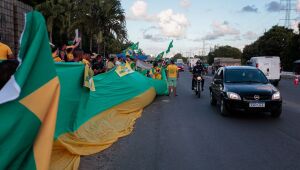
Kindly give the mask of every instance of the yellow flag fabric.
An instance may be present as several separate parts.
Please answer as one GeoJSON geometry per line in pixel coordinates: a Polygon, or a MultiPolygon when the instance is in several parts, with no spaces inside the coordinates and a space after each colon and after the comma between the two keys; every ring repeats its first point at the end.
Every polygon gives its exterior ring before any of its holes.
{"type": "Polygon", "coordinates": [[[58,170],[62,169],[67,170],[74,170],[78,169],[79,164],[80,160],[80,155],[87,155],[94,154],[103,150],[109,147],[121,137],[125,136],[131,133],[136,119],[140,117],[144,107],[150,104],[154,99],[156,95],[154,88],[152,88],[144,93],[132,99],[114,107],[103,112],[98,114],[94,117],[82,125],[79,129],[72,133],[68,133],[61,136],[56,140],[54,144],[52,157],[51,162],[51,170],[58,170]]]}
{"type": "Polygon", "coordinates": [[[85,64],[84,79],[84,86],[88,88],[92,91],[93,91],[97,90],[95,88],[93,77],[94,74],[92,70],[88,64],[85,64]]]}
{"type": "Polygon", "coordinates": [[[121,77],[125,76],[126,75],[130,74],[134,72],[131,67],[129,63],[127,61],[125,65],[120,65],[115,69],[117,70],[115,70],[117,74],[121,77]]]}

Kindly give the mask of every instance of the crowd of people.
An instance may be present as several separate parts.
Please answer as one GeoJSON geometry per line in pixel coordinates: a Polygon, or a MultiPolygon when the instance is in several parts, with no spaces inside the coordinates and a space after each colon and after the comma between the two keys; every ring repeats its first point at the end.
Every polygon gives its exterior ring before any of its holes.
{"type": "Polygon", "coordinates": [[[93,53],[88,51],[84,51],[77,47],[79,47],[80,40],[72,45],[64,45],[60,48],[58,48],[54,46],[52,48],[52,55],[54,62],[80,62],[85,64],[89,66],[93,70],[94,74],[95,75],[107,72],[111,70],[116,66],[123,65],[121,64],[129,63],[132,69],[136,71],[136,64],[135,66],[136,59],[131,56],[127,55],[125,59],[121,57],[113,56],[103,56],[99,54],[93,53]]]}
{"type": "MultiPolygon", "coordinates": [[[[126,57],[108,56],[103,56],[99,54],[88,52],[90,51],[84,51],[79,48],[80,42],[80,38],[79,40],[72,42],[68,45],[65,44],[60,47],[55,46],[51,44],[52,56],[54,62],[80,62],[88,66],[93,71],[93,75],[96,75],[107,72],[113,69],[114,67],[122,65],[129,64],[132,70],[137,71],[141,73],[150,78],[158,80],[162,80],[163,70],[166,74],[168,79],[169,88],[169,92],[173,91],[176,97],[176,80],[178,77],[178,72],[177,67],[172,60],[159,59],[152,62],[148,62],[148,64],[152,64],[151,70],[138,67],[136,63],[137,63],[137,58],[133,55],[126,55],[126,57]]],[[[0,81],[0,89],[2,88],[14,73],[19,64],[16,58],[13,54],[11,49],[5,44],[0,42],[0,71],[2,75],[0,81]]]]}

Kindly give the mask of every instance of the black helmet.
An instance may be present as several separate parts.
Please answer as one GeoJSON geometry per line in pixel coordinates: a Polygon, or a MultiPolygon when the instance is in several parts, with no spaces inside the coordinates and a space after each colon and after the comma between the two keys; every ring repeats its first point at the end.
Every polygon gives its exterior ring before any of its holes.
{"type": "Polygon", "coordinates": [[[200,60],[199,59],[196,63],[196,65],[201,65],[202,64],[200,60]]]}

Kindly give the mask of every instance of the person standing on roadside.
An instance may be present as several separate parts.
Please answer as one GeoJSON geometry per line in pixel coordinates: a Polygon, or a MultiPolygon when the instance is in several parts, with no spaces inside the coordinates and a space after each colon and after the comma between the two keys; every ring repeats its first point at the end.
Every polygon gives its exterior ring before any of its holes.
{"type": "Polygon", "coordinates": [[[169,66],[168,64],[167,71],[168,84],[169,88],[169,95],[171,94],[171,90],[173,90],[174,96],[178,96],[176,92],[177,80],[179,77],[178,71],[178,67],[174,64],[174,60],[171,60],[171,64],[169,66]]]}

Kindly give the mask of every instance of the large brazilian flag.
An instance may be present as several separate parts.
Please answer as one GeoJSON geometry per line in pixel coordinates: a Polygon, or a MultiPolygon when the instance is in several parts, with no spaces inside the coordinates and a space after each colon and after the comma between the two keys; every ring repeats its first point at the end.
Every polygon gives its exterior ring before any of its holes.
{"type": "Polygon", "coordinates": [[[20,64],[16,72],[5,86],[0,90],[0,169],[36,169],[45,170],[49,167],[56,121],[56,116],[58,108],[58,103],[60,91],[59,80],[56,74],[55,67],[52,60],[46,26],[42,15],[37,12],[31,12],[26,15],[25,28],[20,41],[20,49],[18,58],[20,64]]]}
{"type": "Polygon", "coordinates": [[[109,147],[120,138],[131,133],[136,119],[141,116],[143,109],[153,101],[156,95],[162,95],[167,93],[166,77],[163,72],[162,80],[155,80],[146,77],[125,67],[119,67],[105,73],[93,77],[95,91],[91,91],[84,86],[84,75],[85,65],[81,63],[58,63],[54,64],[51,55],[45,22],[41,14],[37,12],[31,12],[26,15],[26,25],[21,40],[21,45],[18,58],[21,63],[16,72],[0,92],[0,169],[32,169],[45,170],[49,168],[55,170],[78,169],[80,161],[80,156],[93,154],[101,151],[109,147]]]}
{"type": "Polygon", "coordinates": [[[114,69],[106,73],[98,75],[93,77],[96,91],[90,91],[82,85],[84,66],[78,63],[56,63],[56,68],[59,78],[61,86],[61,93],[55,135],[55,139],[51,161],[50,169],[56,170],[61,169],[77,169],[80,162],[80,156],[93,154],[101,151],[109,147],[121,137],[125,136],[131,133],[136,119],[140,117],[144,108],[151,103],[157,94],[163,95],[167,91],[167,87],[165,74],[163,74],[163,80],[154,80],[143,75],[137,72],[131,72],[124,76],[120,77],[118,73],[119,68],[114,69]]]}

